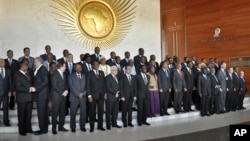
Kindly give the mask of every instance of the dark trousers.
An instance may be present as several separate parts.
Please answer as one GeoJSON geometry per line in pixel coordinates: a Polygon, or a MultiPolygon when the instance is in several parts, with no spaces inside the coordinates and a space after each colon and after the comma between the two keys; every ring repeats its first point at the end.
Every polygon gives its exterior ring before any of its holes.
{"type": "Polygon", "coordinates": [[[124,125],[132,124],[132,106],[133,102],[132,98],[128,98],[130,99],[125,99],[125,101],[122,101],[122,121],[124,125]]]}
{"type": "Polygon", "coordinates": [[[52,98],[52,130],[55,131],[57,126],[57,117],[59,114],[59,125],[58,129],[62,129],[64,125],[65,121],[65,114],[66,100],[67,99],[63,98],[58,99],[52,98]]]}
{"type": "Polygon", "coordinates": [[[21,103],[18,103],[17,106],[18,106],[17,110],[18,116],[18,123],[19,133],[24,133],[31,132],[32,130],[31,124],[32,110],[32,104],[34,103],[30,102],[25,102],[21,103]]]}
{"type": "Polygon", "coordinates": [[[86,97],[84,97],[80,99],[79,102],[72,102],[71,100],[70,105],[70,127],[71,129],[75,129],[76,127],[76,116],[78,108],[79,106],[80,108],[80,117],[79,122],[81,130],[83,128],[85,128],[86,120],[86,97]]]}
{"type": "Polygon", "coordinates": [[[215,94],[212,94],[210,98],[209,105],[209,112],[210,114],[219,113],[219,93],[215,94]]]}
{"type": "Polygon", "coordinates": [[[232,102],[231,106],[231,110],[234,111],[237,109],[237,104],[239,97],[239,91],[235,91],[232,95],[232,101],[230,102],[232,102]]]}
{"type": "Polygon", "coordinates": [[[226,100],[225,105],[226,111],[230,111],[231,109],[232,104],[231,106],[232,103],[232,98],[234,91],[228,91],[226,94],[226,100]]]}
{"type": "Polygon", "coordinates": [[[163,114],[166,112],[167,112],[168,106],[170,99],[169,101],[170,95],[169,91],[165,91],[167,92],[163,92],[159,93],[160,99],[160,113],[163,114]]]}
{"type": "Polygon", "coordinates": [[[238,103],[238,108],[243,108],[243,102],[245,97],[245,93],[240,92],[242,93],[239,94],[238,103]]]}
{"type": "MultiPolygon", "coordinates": [[[[15,105],[15,103],[16,99],[15,101],[16,97],[12,95],[9,97],[9,107],[10,109],[14,109],[15,105]]],[[[12,92],[12,94],[13,94],[13,93],[12,92]]]]}
{"type": "Polygon", "coordinates": [[[141,124],[146,122],[147,118],[147,114],[148,108],[147,109],[148,104],[147,99],[138,99],[137,101],[138,105],[138,109],[137,120],[138,124],[141,124]]]}
{"type": "Polygon", "coordinates": [[[90,108],[89,106],[90,110],[89,112],[90,124],[90,128],[93,129],[94,129],[94,125],[96,116],[96,106],[98,110],[97,109],[98,113],[98,128],[103,128],[103,121],[104,105],[104,100],[94,100],[93,98],[93,102],[89,103],[90,105],[89,104],[90,108]]]}
{"type": "Polygon", "coordinates": [[[193,93],[193,99],[196,110],[200,110],[200,97],[197,90],[194,90],[193,93]]]}
{"type": "Polygon", "coordinates": [[[106,101],[106,126],[109,127],[110,127],[111,122],[110,124],[111,121],[112,123],[112,125],[113,127],[117,125],[117,120],[119,108],[119,103],[118,99],[117,101],[108,101],[110,100],[106,101]],[[112,119],[111,117],[112,115],[112,119]]]}
{"type": "Polygon", "coordinates": [[[201,103],[200,108],[201,116],[202,116],[209,113],[209,107],[208,109],[209,105],[209,101],[210,97],[208,96],[204,96],[202,95],[201,99],[201,103]]]}
{"type": "Polygon", "coordinates": [[[48,131],[48,100],[46,99],[47,100],[43,100],[37,101],[37,108],[38,118],[40,131],[43,133],[47,133],[48,131]]]}
{"type": "Polygon", "coordinates": [[[9,97],[7,96],[0,96],[0,106],[3,101],[3,122],[4,124],[8,124],[9,122],[9,97]]]}
{"type": "Polygon", "coordinates": [[[183,92],[177,92],[176,94],[175,92],[174,99],[174,108],[176,113],[180,113],[178,112],[182,111],[181,105],[183,97],[183,92]]]}
{"type": "Polygon", "coordinates": [[[185,111],[190,111],[191,109],[192,100],[192,96],[193,90],[191,89],[189,89],[184,93],[183,98],[183,107],[185,111]]]}

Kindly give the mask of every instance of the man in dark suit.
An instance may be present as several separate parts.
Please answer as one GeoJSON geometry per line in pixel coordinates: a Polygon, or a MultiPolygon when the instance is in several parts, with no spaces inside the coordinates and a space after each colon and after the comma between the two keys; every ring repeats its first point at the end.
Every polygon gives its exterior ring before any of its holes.
{"type": "Polygon", "coordinates": [[[3,67],[5,67],[5,63],[4,59],[0,58],[0,106],[3,101],[3,122],[5,126],[11,126],[9,122],[9,113],[8,115],[9,107],[9,96],[11,95],[12,89],[12,88],[11,71],[9,69],[5,68],[3,67]]]}
{"type": "Polygon", "coordinates": [[[125,74],[121,75],[120,82],[121,102],[122,100],[122,120],[124,127],[127,127],[129,125],[131,127],[133,127],[132,120],[132,108],[133,100],[136,100],[136,94],[135,96],[136,89],[135,76],[131,75],[131,69],[130,65],[126,65],[128,66],[125,66],[125,74]]]}
{"type": "Polygon", "coordinates": [[[169,115],[168,111],[167,113],[169,101],[170,95],[171,90],[172,86],[170,74],[170,70],[168,68],[168,63],[169,63],[168,61],[164,61],[162,64],[162,68],[158,70],[158,84],[160,95],[159,93],[160,99],[160,114],[161,116],[165,115],[169,115]]]}
{"type": "Polygon", "coordinates": [[[97,61],[93,61],[92,66],[93,66],[93,70],[87,73],[87,92],[89,103],[90,109],[89,109],[90,127],[90,132],[93,132],[94,130],[94,126],[96,111],[96,107],[98,110],[98,130],[105,131],[105,130],[103,127],[103,122],[104,104],[104,100],[106,100],[107,96],[105,93],[105,79],[104,72],[99,70],[98,71],[99,66],[99,62],[97,61]]]}
{"type": "Polygon", "coordinates": [[[49,84],[48,77],[49,79],[49,74],[47,70],[43,65],[43,61],[41,57],[37,57],[36,59],[35,57],[35,65],[36,69],[34,73],[34,86],[36,90],[36,94],[35,97],[37,104],[37,109],[39,125],[40,130],[35,132],[35,136],[36,135],[44,134],[48,132],[48,98],[49,88],[49,84]]]}
{"type": "Polygon", "coordinates": [[[227,87],[226,100],[225,104],[226,112],[230,112],[232,107],[232,99],[234,92],[235,94],[236,89],[234,84],[233,73],[234,72],[232,67],[230,67],[227,74],[228,79],[227,80],[227,87]]]}
{"type": "Polygon", "coordinates": [[[100,48],[99,47],[95,47],[94,52],[95,53],[91,55],[91,58],[92,62],[97,61],[99,62],[102,56],[100,53],[100,48]]]}
{"type": "Polygon", "coordinates": [[[11,72],[12,89],[11,95],[9,99],[10,99],[9,102],[9,109],[14,110],[15,104],[15,97],[16,93],[13,85],[14,81],[13,80],[15,71],[19,70],[18,69],[18,61],[14,59],[13,58],[13,52],[12,50],[8,50],[7,53],[7,58],[5,60],[5,68],[10,70],[11,72]]]}
{"type": "Polygon", "coordinates": [[[46,53],[39,56],[44,60],[42,61],[46,61],[47,59],[47,55],[50,54],[51,54],[53,55],[53,60],[54,61],[56,61],[56,57],[55,54],[54,56],[53,53],[51,53],[51,46],[50,45],[46,45],[45,48],[46,53]]]}
{"type": "Polygon", "coordinates": [[[124,54],[125,58],[121,60],[121,64],[120,62],[121,66],[121,68],[123,68],[128,65],[129,65],[130,57],[130,52],[128,51],[127,50],[124,54]]]}
{"type": "Polygon", "coordinates": [[[149,80],[149,76],[145,73],[147,73],[147,68],[144,64],[144,66],[140,66],[140,73],[136,75],[136,94],[138,109],[137,120],[138,126],[139,126],[143,125],[141,124],[150,125],[147,121],[148,103],[148,96],[149,80]]]}
{"type": "Polygon", "coordinates": [[[64,72],[66,68],[66,64],[63,62],[58,62],[57,65],[57,71],[52,74],[51,79],[51,90],[52,108],[52,132],[53,134],[57,134],[56,128],[58,113],[59,115],[59,125],[58,130],[60,131],[67,132],[68,130],[63,127],[65,122],[65,112],[66,102],[66,98],[68,94],[68,89],[67,80],[65,75],[64,72]]]}
{"type": "Polygon", "coordinates": [[[67,57],[69,53],[70,52],[66,49],[64,49],[63,52],[63,57],[57,60],[57,62],[62,62],[67,63],[67,57]]]}
{"type": "Polygon", "coordinates": [[[148,59],[144,56],[141,56],[140,59],[139,65],[135,66],[136,70],[136,73],[139,74],[140,72],[140,66],[145,65],[147,66],[147,62],[146,59],[148,59]]]}
{"type": "Polygon", "coordinates": [[[34,70],[35,69],[34,64],[34,58],[30,56],[30,48],[26,47],[23,49],[24,55],[24,56],[19,58],[18,61],[19,62],[20,62],[24,59],[27,59],[29,63],[29,69],[34,70]]]}
{"type": "Polygon", "coordinates": [[[244,98],[247,91],[246,82],[244,78],[244,72],[242,71],[240,71],[240,90],[239,97],[238,101],[239,99],[238,104],[238,110],[246,109],[243,105],[244,98]]]}
{"type": "Polygon", "coordinates": [[[209,111],[210,115],[213,115],[215,113],[219,114],[219,92],[221,91],[221,87],[218,80],[216,74],[215,76],[216,71],[215,68],[211,68],[211,73],[208,75],[210,79],[211,83],[211,96],[209,102],[209,111]]]}
{"type": "Polygon", "coordinates": [[[118,70],[116,66],[111,66],[111,72],[110,74],[106,76],[106,89],[107,93],[106,110],[106,125],[108,130],[112,129],[110,128],[111,125],[110,120],[112,123],[112,127],[121,128],[118,124],[117,126],[117,121],[119,106],[119,99],[120,95],[119,86],[119,80],[117,76],[118,72],[118,70]],[[111,118],[112,115],[112,120],[111,118]]]}
{"type": "Polygon", "coordinates": [[[194,111],[191,108],[192,100],[192,96],[194,85],[194,73],[192,71],[193,63],[191,61],[187,61],[186,64],[187,64],[187,68],[186,66],[183,70],[186,86],[187,90],[184,94],[183,99],[183,104],[184,110],[185,112],[194,111]]]}
{"type": "Polygon", "coordinates": [[[237,109],[237,103],[239,98],[240,84],[239,69],[238,67],[234,67],[233,77],[234,83],[233,81],[235,88],[235,92],[233,93],[232,100],[231,110],[234,111],[237,109]]]}
{"type": "Polygon", "coordinates": [[[193,96],[192,100],[193,99],[196,110],[200,110],[200,96],[199,96],[197,88],[198,88],[198,79],[201,74],[202,76],[201,69],[201,64],[198,64],[193,67],[194,79],[194,85],[193,96]]]}
{"type": "Polygon", "coordinates": [[[82,75],[84,72],[83,68],[84,70],[84,63],[86,62],[85,59],[85,54],[80,54],[80,61],[76,64],[80,64],[80,65],[82,69],[81,68],[82,72],[81,71],[82,75]]]}
{"type": "Polygon", "coordinates": [[[91,56],[87,53],[86,55],[85,53],[84,61],[85,61],[82,65],[82,70],[83,68],[82,72],[83,74],[87,74],[88,72],[92,71],[92,66],[91,61],[92,63],[91,58],[91,56]]]}
{"type": "MultiPolygon", "coordinates": [[[[139,54],[136,56],[134,56],[134,64],[136,68],[140,68],[139,67],[141,64],[141,57],[144,56],[144,49],[143,48],[139,48],[138,51],[139,54]]],[[[147,64],[147,59],[145,56],[145,64],[143,65],[147,64]]],[[[139,69],[138,72],[139,74],[139,69]]]]}
{"type": "Polygon", "coordinates": [[[189,60],[189,58],[188,57],[184,57],[184,62],[180,65],[182,65],[182,70],[186,68],[187,67],[187,63],[189,60]]]}
{"type": "Polygon", "coordinates": [[[222,90],[220,93],[220,99],[219,103],[220,111],[221,113],[225,113],[225,109],[226,93],[226,82],[228,78],[227,76],[226,67],[226,63],[224,62],[222,62],[220,70],[217,71],[217,77],[221,86],[222,90]]]}
{"type": "Polygon", "coordinates": [[[76,116],[78,108],[79,106],[80,110],[80,117],[79,121],[80,126],[80,130],[84,132],[86,131],[85,125],[86,121],[86,100],[87,102],[86,93],[86,79],[85,74],[83,74],[81,73],[82,69],[80,64],[76,64],[75,69],[75,73],[73,73],[69,76],[68,81],[69,86],[70,90],[70,99],[69,97],[70,103],[70,123],[71,131],[74,132],[75,132],[76,124],[76,116]]]}
{"type": "Polygon", "coordinates": [[[32,87],[32,79],[28,72],[28,65],[24,60],[20,62],[20,70],[15,72],[14,78],[14,82],[16,93],[16,98],[18,109],[17,107],[18,118],[18,122],[19,134],[23,136],[26,136],[26,133],[33,133],[31,125],[32,109],[33,94],[31,93],[36,91],[34,87],[32,87]]]}
{"type": "Polygon", "coordinates": [[[209,77],[207,75],[207,69],[205,68],[203,68],[201,69],[202,75],[199,76],[198,83],[198,92],[201,99],[201,108],[200,113],[201,111],[201,116],[210,116],[209,111],[209,101],[211,94],[211,81],[209,77]]]}
{"type": "Polygon", "coordinates": [[[182,102],[183,96],[183,92],[187,92],[186,85],[183,72],[181,70],[182,67],[180,63],[178,65],[177,63],[177,68],[174,72],[173,77],[173,88],[175,92],[174,97],[174,108],[176,113],[182,112],[181,104],[182,102]]]}
{"type": "Polygon", "coordinates": [[[106,62],[106,65],[107,63],[110,67],[115,65],[116,64],[115,60],[116,54],[113,50],[110,54],[110,60],[109,58],[106,62]]]}

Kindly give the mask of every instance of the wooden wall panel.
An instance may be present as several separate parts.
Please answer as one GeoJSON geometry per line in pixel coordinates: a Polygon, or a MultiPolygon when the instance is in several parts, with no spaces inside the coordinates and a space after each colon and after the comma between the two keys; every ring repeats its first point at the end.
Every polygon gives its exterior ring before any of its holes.
{"type": "MultiPolygon", "coordinates": [[[[187,56],[196,55],[199,59],[204,58],[208,59],[212,57],[215,57],[228,62],[230,57],[235,57],[250,56],[250,7],[250,0],[173,0],[161,0],[161,11],[162,15],[172,10],[181,8],[185,9],[184,17],[185,23],[185,30],[186,46],[187,56]],[[220,27],[221,31],[220,38],[227,38],[232,37],[232,39],[226,41],[216,42],[205,42],[212,39],[213,39],[214,31],[216,27],[220,27]]],[[[245,71],[247,83],[250,90],[250,68],[239,68],[245,71]]],[[[161,22],[164,24],[164,21],[161,22]]]]}

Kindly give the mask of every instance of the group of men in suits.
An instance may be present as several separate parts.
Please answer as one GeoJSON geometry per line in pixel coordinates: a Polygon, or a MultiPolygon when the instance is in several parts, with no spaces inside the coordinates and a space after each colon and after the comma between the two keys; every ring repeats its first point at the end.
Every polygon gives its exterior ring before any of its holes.
{"type": "Polygon", "coordinates": [[[244,72],[239,72],[238,68],[230,68],[228,72],[226,70],[226,63],[216,64],[204,66],[205,63],[198,63],[195,56],[190,60],[185,56],[183,64],[179,63],[178,57],[168,57],[159,64],[156,60],[155,56],[151,54],[149,62],[144,55],[144,48],[138,49],[138,55],[131,59],[130,52],[126,51],[122,60],[113,50],[110,54],[110,58],[106,63],[111,67],[111,73],[105,77],[104,72],[99,69],[99,62],[102,56],[100,53],[100,47],[95,47],[93,55],[87,54],[80,54],[80,62],[76,63],[73,62],[73,56],[67,49],[63,50],[63,57],[57,60],[55,55],[51,52],[51,47],[46,44],[45,49],[46,53],[38,57],[34,58],[30,56],[30,50],[27,46],[23,51],[25,55],[17,60],[13,59],[13,51],[9,50],[7,52],[8,59],[0,59],[0,85],[2,90],[0,92],[0,106],[2,101],[4,115],[3,119],[5,126],[10,126],[8,115],[9,107],[14,110],[15,96],[17,101],[18,111],[19,131],[20,135],[26,135],[26,133],[44,134],[48,132],[48,99],[52,100],[52,133],[57,135],[57,124],[58,126],[58,131],[66,132],[69,130],[64,128],[65,116],[70,113],[70,127],[72,132],[76,132],[76,115],[79,108],[80,110],[80,131],[86,132],[85,124],[89,119],[90,127],[90,132],[94,132],[95,120],[98,122],[97,129],[102,131],[106,130],[103,125],[103,117],[105,109],[106,127],[109,131],[111,127],[118,128],[122,128],[117,123],[119,109],[121,110],[123,127],[133,127],[132,120],[132,113],[136,100],[137,110],[137,122],[139,126],[144,125],[150,125],[147,121],[148,114],[149,94],[148,90],[149,86],[150,78],[147,72],[149,64],[155,67],[158,78],[157,82],[159,90],[160,106],[160,116],[169,115],[168,111],[169,105],[173,105],[174,109],[176,113],[193,111],[190,105],[194,104],[198,110],[200,110],[202,116],[218,113],[222,113],[239,109],[244,109],[243,105],[243,101],[246,91],[246,83],[244,77],[244,72]],[[40,131],[33,132],[31,127],[32,103],[34,100],[37,104],[37,113],[40,131]],[[51,75],[48,71],[50,70],[50,64],[56,62],[57,69],[51,75]],[[59,116],[59,122],[56,120],[59,116]]]}

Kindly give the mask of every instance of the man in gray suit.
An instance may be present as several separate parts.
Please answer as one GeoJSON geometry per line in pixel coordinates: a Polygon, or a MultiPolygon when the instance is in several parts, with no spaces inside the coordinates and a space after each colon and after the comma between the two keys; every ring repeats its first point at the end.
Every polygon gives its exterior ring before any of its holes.
{"type": "Polygon", "coordinates": [[[80,118],[79,122],[80,126],[80,130],[84,132],[86,131],[85,125],[86,121],[86,79],[85,74],[81,74],[82,70],[81,64],[76,64],[75,68],[75,72],[68,76],[68,83],[70,91],[69,102],[70,100],[70,123],[71,131],[74,132],[75,132],[76,124],[76,116],[78,108],[79,106],[80,108],[80,118]]]}
{"type": "Polygon", "coordinates": [[[221,86],[222,91],[220,93],[219,108],[221,113],[224,113],[225,112],[225,108],[226,94],[226,87],[227,81],[228,77],[227,79],[226,68],[226,64],[227,63],[223,62],[221,64],[221,68],[219,71],[218,69],[217,76],[219,83],[221,86]]]}
{"type": "Polygon", "coordinates": [[[29,64],[30,65],[28,65],[30,69],[35,70],[34,63],[34,58],[30,56],[30,48],[26,47],[23,49],[24,55],[25,56],[20,57],[18,60],[18,62],[20,62],[24,59],[26,58],[28,60],[29,64]]]}
{"type": "Polygon", "coordinates": [[[158,75],[158,84],[160,95],[160,114],[161,116],[165,115],[169,115],[168,111],[167,113],[169,99],[170,97],[171,87],[172,87],[170,74],[170,70],[168,68],[169,63],[168,61],[164,61],[162,64],[162,68],[160,70],[159,68],[158,75]]]}
{"type": "Polygon", "coordinates": [[[174,108],[176,113],[178,114],[179,112],[183,112],[182,107],[181,109],[181,105],[183,97],[183,91],[185,92],[187,91],[185,81],[184,75],[182,71],[181,72],[182,66],[181,64],[177,64],[177,68],[174,72],[173,79],[173,87],[175,92],[174,99],[174,108]]]}

